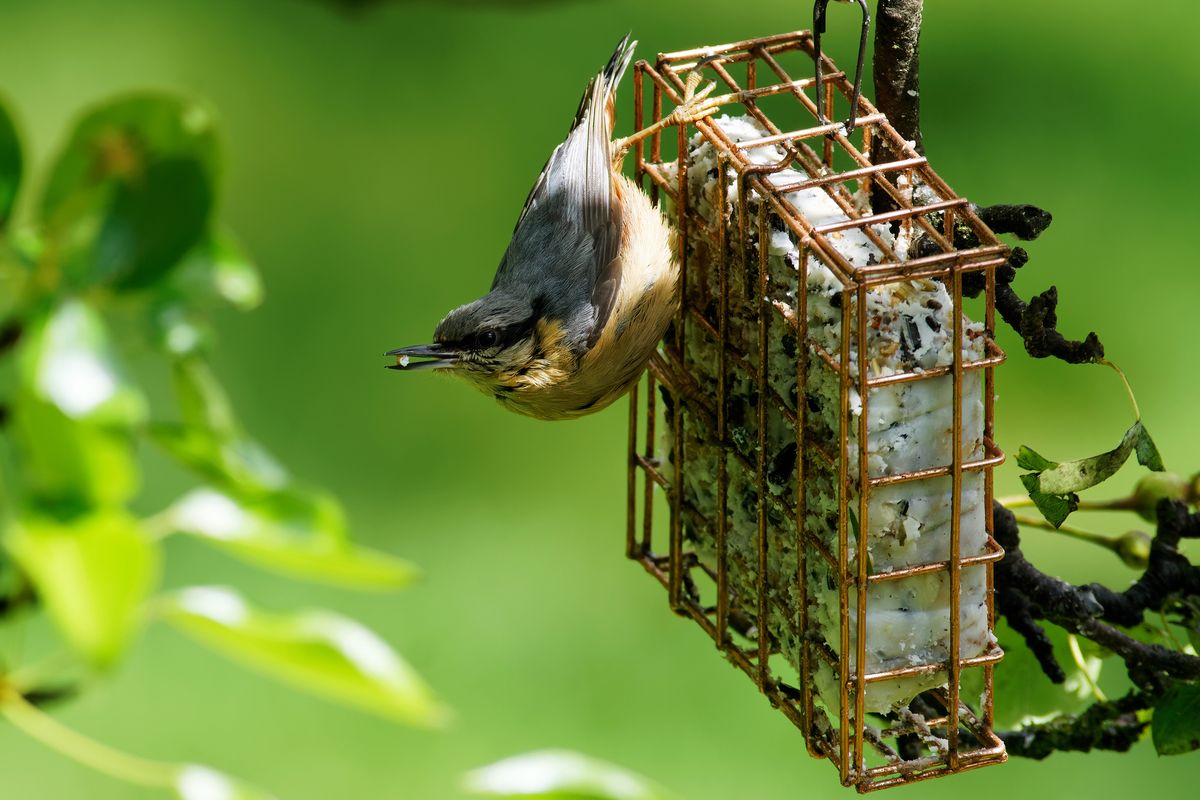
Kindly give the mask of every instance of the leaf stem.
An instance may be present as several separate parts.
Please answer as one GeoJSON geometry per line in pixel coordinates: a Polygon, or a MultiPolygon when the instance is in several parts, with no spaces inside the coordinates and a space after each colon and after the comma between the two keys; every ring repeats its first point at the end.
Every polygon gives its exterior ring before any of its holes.
{"type": "Polygon", "coordinates": [[[13,725],[31,738],[92,769],[128,783],[157,788],[173,788],[180,769],[178,765],[144,759],[116,750],[68,728],[30,703],[8,682],[0,683],[0,713],[13,725]]]}
{"type": "Polygon", "coordinates": [[[1107,366],[1116,372],[1120,378],[1124,386],[1135,415],[1135,420],[1140,422],[1141,418],[1140,410],[1131,386],[1124,372],[1113,362],[1105,358],[1101,358],[1098,363],[1107,366]]]}
{"type": "Polygon", "coordinates": [[[1162,627],[1167,639],[1171,642],[1175,649],[1180,652],[1185,652],[1183,646],[1173,633],[1165,612],[1160,609],[1158,613],[1162,627]]]}
{"type": "Polygon", "coordinates": [[[1016,520],[1020,525],[1054,532],[1102,546],[1114,552],[1118,552],[1118,546],[1115,540],[1103,535],[1066,525],[1056,528],[1049,522],[1044,519],[1019,515],[1014,515],[1016,520]]]}
{"type": "Polygon", "coordinates": [[[1028,507],[1033,507],[1034,504],[1031,498],[1025,495],[1016,495],[998,498],[994,501],[1009,509],[1028,507]]]}
{"type": "Polygon", "coordinates": [[[1078,643],[1077,637],[1073,634],[1068,633],[1067,638],[1067,643],[1073,659],[1081,675],[1090,688],[1095,699],[1099,702],[1107,702],[1107,698],[1095,682],[1088,668],[1087,660],[1084,656],[1078,643]]]}

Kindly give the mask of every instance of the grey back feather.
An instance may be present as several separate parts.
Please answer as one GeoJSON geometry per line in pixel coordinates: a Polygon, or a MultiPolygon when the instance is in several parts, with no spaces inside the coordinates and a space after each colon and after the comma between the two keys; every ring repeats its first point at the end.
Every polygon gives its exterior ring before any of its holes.
{"type": "Polygon", "coordinates": [[[594,343],[610,314],[620,281],[616,260],[620,246],[621,214],[614,197],[610,142],[612,134],[607,106],[632,58],[635,45],[627,35],[617,46],[606,67],[589,82],[566,139],[555,148],[529,194],[493,283],[494,289],[540,301],[546,316],[563,324],[570,344],[580,355],[594,343]]]}

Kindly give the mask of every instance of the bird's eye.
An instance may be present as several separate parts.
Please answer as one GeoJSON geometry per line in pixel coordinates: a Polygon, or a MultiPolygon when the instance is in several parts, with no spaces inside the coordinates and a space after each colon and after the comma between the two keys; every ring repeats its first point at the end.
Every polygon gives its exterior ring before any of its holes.
{"type": "Polygon", "coordinates": [[[490,330],[485,330],[478,334],[477,340],[480,347],[486,348],[494,346],[497,342],[498,337],[496,331],[488,329],[490,330]]]}

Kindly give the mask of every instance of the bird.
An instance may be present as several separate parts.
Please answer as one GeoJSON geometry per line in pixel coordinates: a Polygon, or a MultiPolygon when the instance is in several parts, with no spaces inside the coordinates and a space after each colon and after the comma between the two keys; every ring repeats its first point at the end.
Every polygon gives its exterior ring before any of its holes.
{"type": "Polygon", "coordinates": [[[714,82],[699,91],[699,71],[689,73],[680,104],[654,124],[626,138],[613,141],[617,90],[638,43],[626,35],[617,45],[605,67],[589,81],[565,140],[557,145],[531,188],[487,295],[451,310],[436,327],[432,343],[398,348],[384,354],[397,360],[387,368],[403,371],[431,370],[459,376],[512,411],[543,420],[570,419],[600,411],[626,393],[640,378],[678,306],[678,264],[673,229],[641,189],[621,173],[622,159],[632,144],[670,125],[689,124],[712,114],[720,103],[710,96],[714,82]]]}

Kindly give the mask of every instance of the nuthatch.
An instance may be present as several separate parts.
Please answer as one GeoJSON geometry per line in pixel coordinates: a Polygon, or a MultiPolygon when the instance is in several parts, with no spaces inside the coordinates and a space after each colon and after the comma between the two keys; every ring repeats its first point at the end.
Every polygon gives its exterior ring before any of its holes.
{"type": "Polygon", "coordinates": [[[386,353],[398,359],[392,370],[436,369],[461,376],[511,410],[542,419],[569,419],[603,409],[631,388],[641,374],[676,309],[678,268],[673,251],[673,235],[662,215],[635,184],[620,174],[621,161],[631,144],[668,125],[689,123],[711,114],[718,104],[706,98],[714,84],[696,93],[698,71],[689,76],[683,103],[667,118],[625,139],[612,142],[616,90],[637,45],[625,36],[602,71],[589,82],[566,139],[556,147],[529,194],[488,295],[451,311],[436,327],[433,344],[400,348],[386,353]]]}

